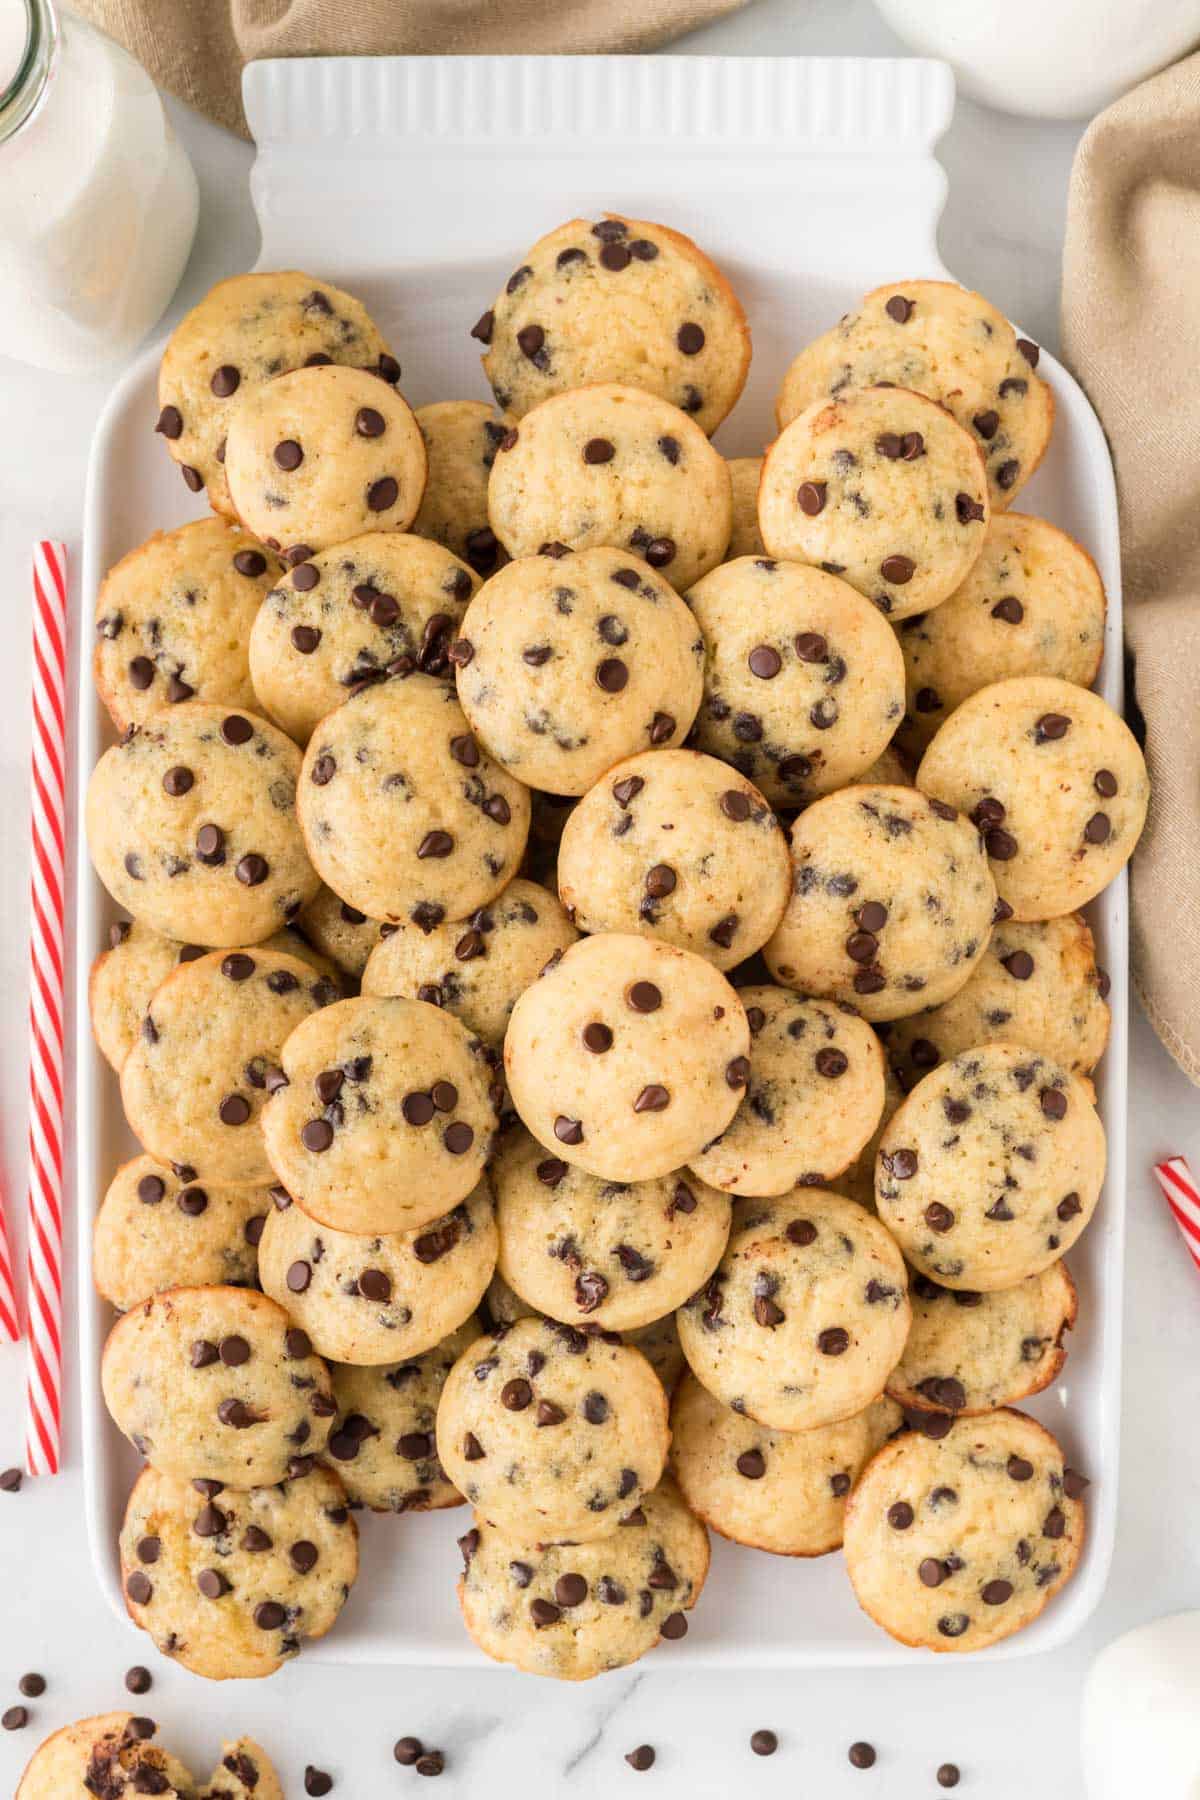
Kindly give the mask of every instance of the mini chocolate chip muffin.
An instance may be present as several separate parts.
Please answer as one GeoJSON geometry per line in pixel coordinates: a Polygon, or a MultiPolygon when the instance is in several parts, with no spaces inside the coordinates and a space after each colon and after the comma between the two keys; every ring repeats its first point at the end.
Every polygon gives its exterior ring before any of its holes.
{"type": "Polygon", "coordinates": [[[692,1371],[708,1390],[734,1411],[783,1431],[805,1431],[847,1419],[878,1398],[902,1353],[910,1322],[906,1270],[899,1250],[881,1223],[854,1202],[822,1189],[800,1189],[781,1199],[737,1201],[728,1247],[712,1279],[677,1314],[681,1342],[692,1371]]]}
{"type": "Polygon", "coordinates": [[[869,601],[842,580],[816,569],[759,555],[725,563],[690,590],[687,597],[703,632],[705,647],[704,693],[694,734],[698,747],[729,762],[755,781],[774,804],[793,807],[861,778],[884,751],[903,715],[903,662],[894,632],[869,601]]]}
{"type": "MultiPolygon", "coordinates": [[[[674,1312],[642,1326],[621,1332],[622,1341],[641,1352],[654,1370],[668,1395],[673,1392],[686,1366],[679,1341],[674,1312]]],[[[536,1315],[536,1309],[522,1299],[497,1272],[489,1285],[482,1310],[490,1326],[514,1323],[519,1318],[536,1315]]]]}
{"type": "Polygon", "coordinates": [[[297,788],[299,821],[319,876],[348,904],[372,918],[394,922],[408,918],[423,929],[464,918],[496,897],[517,871],[523,855],[529,820],[529,791],[479,747],[452,689],[431,675],[414,674],[367,686],[332,712],[312,733],[297,788]]]}
{"type": "Polygon", "coordinates": [[[488,478],[501,440],[516,421],[483,402],[463,400],[431,403],[414,411],[425,444],[428,466],[426,485],[421,505],[411,528],[416,535],[441,543],[482,578],[492,575],[507,559],[488,522],[487,501],[488,478]]]}
{"type": "Polygon", "coordinates": [[[316,366],[288,372],[241,394],[230,411],[225,469],[232,506],[243,525],[274,549],[283,549],[289,564],[374,529],[406,531],[416,516],[424,489],[427,468],[424,442],[410,407],[398,390],[366,372],[343,366],[316,366]]]}
{"type": "Polygon", "coordinates": [[[985,953],[960,991],[941,1005],[893,1023],[888,1032],[887,1053],[908,1089],[939,1063],[981,1044],[1003,1041],[1038,1050],[1075,1072],[1088,1073],[1099,1061],[1108,1038],[1110,1013],[1106,1000],[1109,984],[1107,974],[1097,967],[1092,933],[1081,915],[1071,914],[1035,924],[1006,920],[997,923],[985,953]]]}
{"type": "Polygon", "coordinates": [[[767,453],[759,495],[759,527],[769,556],[814,564],[844,578],[893,622],[934,608],[956,590],[981,552],[990,512],[984,461],[971,436],[940,404],[902,387],[865,387],[807,406],[781,433],[767,453]]]}
{"type": "Polygon", "coordinates": [[[272,1082],[278,1078],[283,1044],[300,1020],[339,999],[338,987],[295,957],[256,946],[249,951],[213,952],[181,964],[155,992],[138,1036],[121,1068],[121,1097],[128,1122],[148,1152],[173,1166],[184,1180],[259,1187],[274,1180],[262,1138],[261,1115],[272,1082]]]}
{"type": "Polygon", "coordinates": [[[436,1456],[436,1419],[438,1403],[447,1376],[459,1357],[480,1335],[480,1322],[472,1317],[419,1356],[372,1367],[334,1365],[331,1374],[339,1411],[325,1452],[338,1473],[352,1503],[387,1513],[440,1510],[462,1504],[462,1496],[447,1478],[436,1456]]]}
{"type": "Polygon", "coordinates": [[[757,505],[763,462],[761,457],[726,459],[732,485],[733,523],[725,560],[730,561],[746,556],[765,556],[758,522],[757,505]]]}
{"type": "Polygon", "coordinates": [[[91,775],[86,798],[86,834],[97,874],[116,902],[141,922],[178,941],[217,947],[257,943],[290,922],[316,891],[318,881],[305,850],[295,810],[301,753],[278,728],[257,716],[197,702],[155,713],[145,725],[105,752],[91,775]]]}
{"type": "Polygon", "coordinates": [[[177,324],[166,345],[159,373],[157,430],[192,493],[205,489],[214,511],[234,516],[223,466],[232,405],[238,396],[285,371],[332,362],[371,370],[387,384],[399,380],[400,368],[364,307],[352,296],[299,270],[243,274],[219,283],[177,324]]]}
{"type": "Polygon", "coordinates": [[[917,784],[924,792],[968,812],[982,832],[999,895],[1018,920],[1042,920],[1077,910],[1104,888],[1130,859],[1145,823],[1150,784],[1143,755],[1126,724],[1100,697],[1068,682],[1047,676],[1032,676],[994,683],[966,699],[938,731],[917,772],[917,784]]]}
{"type": "Polygon", "coordinates": [[[340,898],[333,890],[322,884],[313,899],[303,908],[296,921],[298,927],[321,954],[330,959],[353,983],[361,977],[372,950],[390,927],[382,925],[340,898]]]}
{"type": "Polygon", "coordinates": [[[153,1294],[180,1286],[254,1287],[258,1282],[258,1245],[271,1204],[267,1190],[183,1181],[170,1166],[143,1154],[119,1167],[103,1198],[93,1228],[93,1278],[97,1290],[117,1311],[125,1312],[153,1294]]]}
{"type": "Polygon", "coordinates": [[[150,1634],[159,1650],[193,1673],[213,1680],[266,1677],[300,1652],[303,1641],[322,1637],[333,1627],[359,1572],[357,1531],[339,1477],[306,1457],[306,1469],[272,1485],[241,1489],[181,1481],[151,1466],[141,1473],[131,1492],[119,1541],[126,1607],[135,1624],[150,1634]]]}
{"type": "Polygon", "coordinates": [[[887,1392],[903,1407],[917,1413],[972,1416],[1015,1403],[1045,1389],[1058,1377],[1066,1361],[1065,1333],[1073,1328],[1077,1314],[1076,1286],[1062,1261],[1008,1288],[990,1292],[946,1289],[920,1274],[909,1285],[914,1318],[903,1356],[889,1378],[887,1392]]]}
{"type": "Polygon", "coordinates": [[[341,1001],[293,1032],[283,1045],[263,1120],[264,1140],[275,1175],[312,1218],[339,1231],[363,1234],[409,1231],[449,1212],[475,1188],[489,1155],[496,1124],[493,1055],[456,1020],[437,1008],[398,997],[367,997],[341,1001]]]}
{"type": "Polygon", "coordinates": [[[283,1481],[298,1456],[302,1461],[322,1451],[335,1410],[326,1367],[303,1332],[295,1332],[285,1310],[264,1294],[229,1286],[180,1288],[150,1297],[119,1319],[107,1338],[100,1367],[104,1401],[117,1427],[163,1475],[246,1488],[283,1481]]]}
{"type": "Polygon", "coordinates": [[[546,545],[553,556],[560,545],[577,551],[603,545],[634,551],[682,592],[723,558],[732,527],[731,485],[727,465],[692,419],[665,401],[630,386],[598,384],[555,395],[534,407],[502,441],[489,480],[488,502],[491,527],[511,557],[527,557],[546,545]]]}
{"type": "Polygon", "coordinates": [[[730,1220],[730,1200],[699,1179],[683,1174],[630,1183],[605,1182],[553,1156],[520,1128],[504,1138],[492,1170],[496,1190],[500,1274],[533,1309],[570,1324],[588,1323],[623,1332],[669,1314],[710,1277],[726,1245],[730,1220]]]}
{"type": "Polygon", "coordinates": [[[445,1009],[490,1047],[500,1050],[513,1005],[554,956],[569,948],[580,936],[557,897],[535,883],[517,876],[496,899],[463,921],[424,931],[410,923],[388,928],[372,952],[362,977],[363,995],[401,995],[445,1009]]]}
{"type": "Polygon", "coordinates": [[[744,960],[765,943],[781,921],[790,891],[791,866],[783,830],[760,790],[713,757],[682,749],[638,754],[612,766],[574,809],[564,828],[558,859],[559,893],[571,917],[585,932],[616,931],[637,933],[691,951],[724,970],[744,960]]]}
{"type": "Polygon", "coordinates": [[[673,1482],[665,1477],[615,1531],[597,1542],[534,1546],[508,1535],[477,1513],[473,1528],[458,1540],[465,1567],[457,1589],[466,1627],[480,1648],[497,1661],[512,1663],[527,1672],[563,1680],[583,1680],[636,1661],[661,1640],[676,1642],[688,1633],[687,1613],[698,1599],[708,1572],[709,1550],[706,1529],[685,1506],[673,1482]]]}
{"type": "Polygon", "coordinates": [[[1106,1158],[1105,1136],[1089,1081],[1049,1058],[1015,1044],[995,1043],[972,1049],[939,1066],[920,1081],[891,1120],[880,1144],[876,1173],[876,1208],[912,1265],[945,1287],[988,1292],[1009,1287],[1048,1267],[1075,1243],[1092,1216],[1103,1184],[1106,1158]]]}
{"type": "Polygon", "coordinates": [[[478,1340],[463,1353],[446,1380],[437,1412],[438,1459],[450,1480],[492,1525],[526,1544],[589,1542],[610,1535],[660,1481],[669,1441],[665,1392],[646,1359],[609,1333],[589,1334],[568,1325],[529,1317],[478,1340]]]}
{"type": "MultiPolygon", "coordinates": [[[[94,1038],[103,1055],[117,1073],[138,1037],[155,992],[176,967],[205,953],[200,945],[180,943],[135,920],[117,921],[109,928],[108,947],[95,958],[89,976],[89,1008],[94,1038]]],[[[343,979],[332,961],[314,948],[293,924],[262,941],[262,950],[282,952],[304,962],[330,983],[330,999],[338,997],[343,979]]]]}
{"type": "Polygon", "coordinates": [[[830,331],[802,350],[787,372],[776,403],[777,420],[781,430],[806,407],[825,397],[836,398],[849,389],[890,383],[918,391],[945,406],[974,439],[985,458],[992,506],[999,511],[1008,505],[1035,470],[1050,438],[1054,416],[1054,392],[1037,373],[1039,346],[1017,335],[1009,323],[984,297],[949,283],[916,279],[874,289],[830,331]]]}
{"type": "Polygon", "coordinates": [[[774,1431],[724,1405],[688,1373],[677,1391],[672,1405],[670,1469],[689,1507],[713,1530],[744,1546],[798,1558],[825,1555],[841,1545],[846,1499],[868,1460],[902,1424],[901,1409],[885,1397],[844,1421],[799,1432],[774,1431]]]}
{"type": "Polygon", "coordinates": [[[729,1126],[690,1161],[691,1171],[720,1190],[745,1197],[783,1194],[795,1186],[825,1187],[852,1162],[876,1130],[885,1096],[885,1061],[882,1047],[871,1027],[846,1004],[806,999],[780,987],[761,985],[738,990],[751,1029],[750,1074],[744,1100],[729,1126]]]}
{"type": "Polygon", "coordinates": [[[362,683],[383,680],[390,673],[415,670],[450,678],[448,651],[477,582],[467,567],[447,550],[420,537],[397,531],[372,531],[298,561],[266,595],[250,634],[249,661],[256,694],[264,711],[298,743],[305,744],[318,723],[362,683]]]}
{"type": "Polygon", "coordinates": [[[487,347],[481,362],[499,406],[519,419],[547,396],[597,383],[624,383],[663,398],[688,414],[710,436],[739,399],[751,359],[750,333],[742,307],[722,273],[691,239],[666,226],[609,214],[596,223],[576,218],[550,232],[528,250],[487,313],[475,324],[471,335],[487,347]]]}
{"type": "Polygon", "coordinates": [[[744,1008],[732,987],[707,961],[672,946],[627,934],[603,933],[574,944],[515,1004],[505,1039],[504,1062],[509,1092],[518,1115],[541,1144],[567,1162],[610,1182],[652,1179],[678,1170],[733,1118],[749,1080],[749,1033],[744,1008]]]}
{"type": "Polygon", "coordinates": [[[937,1652],[967,1653],[997,1642],[1032,1622],[1073,1574],[1083,1545],[1085,1522],[1081,1496],[1089,1482],[1065,1464],[1060,1444],[1038,1423],[1017,1411],[1002,1410],[953,1423],[945,1437],[935,1440],[916,1432],[905,1433],[878,1452],[853,1490],[846,1509],[844,1544],[847,1570],[860,1606],[897,1641],[937,1652]]]}
{"type": "Polygon", "coordinates": [[[963,700],[992,682],[1027,675],[1050,675],[1088,688],[1098,673],[1104,645],[1106,598],[1098,570],[1089,554],[1065,533],[1041,519],[1018,513],[997,514],[991,518],[980,557],[959,588],[934,611],[902,621],[898,636],[905,663],[906,712],[899,736],[903,745],[917,760],[941,724],[963,700]]]}
{"type": "Polygon", "coordinates": [[[700,701],[703,646],[692,613],[670,586],[642,560],[612,547],[599,546],[572,554],[524,556],[488,581],[468,607],[459,641],[452,648],[460,703],[481,743],[515,776],[543,791],[580,795],[619,759],[648,748],[680,745],[690,728],[700,701]]]}
{"type": "Polygon", "coordinates": [[[55,1732],[38,1747],[17,1787],[15,1800],[83,1800],[83,1796],[107,1796],[109,1800],[141,1794],[161,1795],[166,1800],[249,1800],[283,1800],[283,1789],[267,1756],[253,1740],[245,1737],[225,1743],[210,1781],[199,1783],[174,1755],[150,1741],[158,1727],[153,1720],[121,1712],[84,1718],[55,1732]]]}
{"type": "Polygon", "coordinates": [[[871,1021],[893,1020],[948,998],[964,985],[987,947],[997,898],[982,840],[969,819],[941,801],[931,802],[911,787],[860,785],[821,798],[799,815],[792,829],[793,894],[780,926],[763,951],[774,980],[804,993],[847,1001],[871,1021]]]}
{"type": "Polygon", "coordinates": [[[118,731],[142,724],[156,709],[193,698],[231,708],[255,706],[247,659],[246,642],[262,599],[282,571],[282,563],[247,532],[212,518],[189,523],[169,533],[158,532],[112,567],[102,582],[96,604],[97,641],[92,660],[96,687],[118,731]]]}
{"type": "Polygon", "coordinates": [[[269,1210],[262,1235],[258,1259],[262,1286],[307,1333],[319,1355],[341,1364],[378,1365],[418,1356],[461,1325],[482,1298],[496,1265],[497,1237],[490,1185],[485,1175],[464,1201],[441,1217],[411,1230],[368,1235],[343,1232],[315,1222],[297,1204],[269,1210]]]}

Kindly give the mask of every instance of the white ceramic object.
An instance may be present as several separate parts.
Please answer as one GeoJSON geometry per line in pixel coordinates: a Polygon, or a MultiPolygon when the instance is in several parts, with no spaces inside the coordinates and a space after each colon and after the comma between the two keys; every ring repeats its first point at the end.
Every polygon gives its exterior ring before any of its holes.
{"type": "Polygon", "coordinates": [[[949,61],[964,94],[1002,111],[1037,118],[1074,119],[1091,117],[1140,81],[1200,44],[1200,0],[875,0],[879,12],[900,37],[917,52],[949,61]]]}
{"type": "Polygon", "coordinates": [[[1131,1800],[1132,1796],[1153,1796],[1153,1800],[1200,1800],[1200,1610],[1168,1616],[1133,1629],[1106,1647],[1095,1659],[1086,1683],[1081,1714],[1081,1750],[1088,1800],[1131,1800]]]}
{"type": "MultiPolygon", "coordinates": [[[[244,79],[248,114],[261,150],[251,181],[264,236],[260,267],[307,267],[363,296],[403,362],[402,388],[412,403],[487,393],[469,330],[532,239],[569,216],[614,210],[675,223],[716,255],[746,303],[755,339],[748,389],[717,441],[729,455],[757,451],[773,434],[772,399],[789,358],[873,284],[901,275],[944,277],[934,239],[947,183],[931,152],[952,114],[953,82],[946,66],[923,61],[654,58],[304,60],[251,64],[244,79]]],[[[1115,1523],[1119,1413],[1128,1000],[1125,877],[1091,911],[1103,961],[1112,975],[1113,1036],[1097,1080],[1110,1143],[1110,1174],[1097,1216],[1071,1261],[1081,1292],[1080,1319],[1063,1379],[1030,1407],[1062,1437],[1069,1460],[1092,1476],[1086,1553],[1075,1580],[1031,1629],[981,1655],[993,1661],[1047,1649],[1072,1637],[1097,1604],[1107,1576],[1115,1523]]],[[[859,1612],[837,1555],[806,1564],[774,1559],[715,1540],[712,1575],[686,1641],[661,1655],[657,1667],[864,1666],[921,1662],[921,1654],[894,1643],[859,1612]]],[[[117,1613],[123,1613],[114,1543],[136,1461],[102,1411],[99,1352],[111,1319],[88,1280],[90,1216],[118,1158],[131,1152],[114,1078],[90,1043],[86,994],[88,961],[104,940],[113,908],[91,871],[82,834],[77,845],[78,1265],[88,1520],[97,1574],[117,1613]]],[[[454,1595],[465,1510],[399,1519],[363,1517],[363,1575],[335,1632],[304,1651],[306,1661],[487,1666],[462,1629],[454,1595]]],[[[156,357],[144,355],[115,390],[95,435],[86,503],[82,606],[88,617],[103,570],[152,531],[201,513],[154,434],[156,357]]],[[[1078,536],[1097,560],[1111,599],[1102,693],[1120,707],[1122,672],[1117,514],[1111,466],[1099,424],[1075,382],[1046,354],[1039,365],[1055,389],[1059,422],[1047,459],[1021,500],[1078,536]]],[[[78,651],[80,787],[111,733],[91,687],[87,631],[78,651]]]]}

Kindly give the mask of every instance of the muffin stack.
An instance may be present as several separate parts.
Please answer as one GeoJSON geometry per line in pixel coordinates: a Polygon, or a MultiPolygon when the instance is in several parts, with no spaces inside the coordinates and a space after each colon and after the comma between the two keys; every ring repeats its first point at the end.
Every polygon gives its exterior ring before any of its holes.
{"type": "Polygon", "coordinates": [[[1106,984],[1080,911],[1130,856],[1146,813],[1146,770],[1129,731],[1094,694],[1105,599],[1089,557],[1049,524],[1005,511],[1046,447],[1054,409],[1036,354],[981,297],[927,281],[880,289],[795,360],[779,395],[779,435],[765,457],[726,464],[708,439],[739,397],[751,354],[745,315],[724,277],[689,240],[658,224],[573,220],[533,245],[474,329],[495,398],[408,409],[392,353],[355,299],[298,271],[226,281],[177,327],[163,358],[157,431],[218,516],[157,536],[111,570],[97,602],[96,684],[121,736],[96,767],[86,808],[93,859],[123,918],[92,970],[93,1025],[143,1153],[117,1171],[96,1219],[96,1285],[119,1313],[103,1359],[105,1401],[148,1464],[132,1492],[120,1550],[129,1610],[165,1653],[208,1676],[266,1674],[333,1623],[358,1567],[352,1507],[397,1513],[471,1504],[458,1592],[469,1632],[488,1654],[537,1673],[580,1680],[684,1636],[708,1569],[708,1531],[792,1558],[839,1548],[861,1605],[897,1639],[939,1650],[974,1650],[1028,1623],[1070,1576],[1083,1542],[1082,1486],[1049,1433],[1010,1406],[1057,1375],[1077,1300],[1062,1258],[1092,1217],[1104,1176],[1104,1137],[1087,1077],[1107,1038],[1106,984]]]}

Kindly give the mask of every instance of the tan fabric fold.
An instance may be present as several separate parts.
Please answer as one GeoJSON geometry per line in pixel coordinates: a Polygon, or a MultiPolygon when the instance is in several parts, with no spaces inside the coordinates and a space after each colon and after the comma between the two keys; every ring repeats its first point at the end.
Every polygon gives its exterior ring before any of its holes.
{"type": "Polygon", "coordinates": [[[248,137],[239,88],[245,62],[272,57],[327,55],[579,53],[630,52],[650,49],[745,6],[749,0],[358,0],[350,7],[342,0],[71,0],[72,6],[126,46],[162,87],[228,128],[248,137]]]}
{"type": "Polygon", "coordinates": [[[1200,56],[1199,52],[1136,88],[1093,121],[1079,146],[1072,177],[1064,258],[1063,339],[1066,358],[1094,403],[1112,446],[1119,492],[1127,641],[1153,788],[1147,828],[1132,865],[1132,945],[1135,983],[1149,1017],[1167,1049],[1192,1081],[1200,1084],[1200,56]]]}

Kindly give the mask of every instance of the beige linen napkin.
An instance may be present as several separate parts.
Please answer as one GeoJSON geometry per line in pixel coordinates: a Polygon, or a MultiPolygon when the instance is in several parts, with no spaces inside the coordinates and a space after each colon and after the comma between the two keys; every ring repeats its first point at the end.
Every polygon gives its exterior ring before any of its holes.
{"type": "Polygon", "coordinates": [[[1200,57],[1199,52],[1142,84],[1096,118],[1080,143],[1072,176],[1064,258],[1063,341],[1066,358],[1098,411],[1113,451],[1119,495],[1127,635],[1136,705],[1143,716],[1152,795],[1147,828],[1132,865],[1132,950],[1136,989],[1161,1040],[1189,1078],[1200,1085],[1200,57]]]}
{"type": "Polygon", "coordinates": [[[342,0],[71,0],[72,6],[126,46],[160,86],[232,130],[248,136],[240,95],[241,67],[250,60],[301,55],[587,53],[643,51],[740,8],[748,0],[358,0],[350,7],[342,0]]]}

